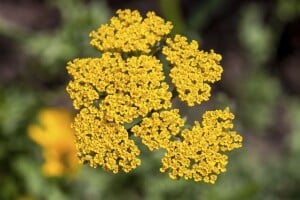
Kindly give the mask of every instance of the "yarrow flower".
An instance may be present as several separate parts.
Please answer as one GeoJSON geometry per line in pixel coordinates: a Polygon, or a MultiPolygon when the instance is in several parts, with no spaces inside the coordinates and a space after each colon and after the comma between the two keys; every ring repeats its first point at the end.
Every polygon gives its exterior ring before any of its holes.
{"type": "Polygon", "coordinates": [[[141,164],[139,147],[135,144],[135,138],[140,138],[150,151],[164,148],[166,152],[162,160],[161,172],[168,172],[172,179],[182,178],[214,183],[218,174],[225,171],[228,158],[225,152],[241,147],[242,137],[232,130],[234,116],[228,109],[204,112],[202,123],[196,122],[189,130],[186,123],[178,109],[173,108],[171,100],[177,93],[180,100],[186,102],[188,106],[193,106],[209,100],[212,84],[221,79],[221,75],[223,70],[220,64],[221,56],[213,51],[209,52],[200,51],[196,41],[188,42],[186,37],[180,35],[170,36],[172,26],[171,22],[166,22],[153,12],[148,12],[144,19],[137,10],[117,10],[117,15],[112,18],[109,24],[101,25],[97,30],[90,32],[91,44],[102,53],[99,58],[87,58],[75,59],[67,64],[67,69],[72,78],[67,87],[67,91],[73,100],[74,108],[79,111],[72,125],[75,131],[76,145],[80,161],[94,167],[101,167],[106,170],[116,173],[120,171],[129,172],[141,164]],[[170,68],[169,75],[161,60],[161,56],[165,56],[170,68]],[[170,87],[166,81],[168,75],[174,86],[170,87]]]}
{"type": "Polygon", "coordinates": [[[77,157],[75,144],[74,139],[74,130],[70,126],[72,119],[71,113],[66,110],[54,108],[45,108],[39,112],[38,119],[38,124],[28,126],[28,133],[29,137],[43,148],[43,154],[45,161],[42,167],[42,171],[45,176],[52,177],[64,176],[65,175],[70,176],[75,175],[80,166],[78,158],[77,157]]]}
{"type": "Polygon", "coordinates": [[[209,84],[217,81],[221,79],[221,75],[223,70],[219,63],[221,56],[213,51],[209,53],[202,51],[198,51],[198,43],[195,41],[193,41],[189,44],[186,37],[177,35],[173,39],[169,38],[165,41],[167,45],[163,47],[162,52],[166,57],[172,67],[170,74],[172,81],[175,86],[178,93],[180,99],[187,102],[189,106],[193,106],[209,99],[210,95],[210,90],[211,88],[209,84]]]}

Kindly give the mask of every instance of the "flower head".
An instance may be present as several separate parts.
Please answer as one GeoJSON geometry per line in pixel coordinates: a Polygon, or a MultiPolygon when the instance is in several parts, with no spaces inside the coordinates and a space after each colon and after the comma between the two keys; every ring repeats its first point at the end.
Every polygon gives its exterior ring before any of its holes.
{"type": "Polygon", "coordinates": [[[154,12],[148,12],[147,16],[144,20],[137,10],[133,11],[127,9],[125,10],[117,10],[117,16],[111,18],[110,24],[106,24],[102,25],[99,29],[90,33],[91,41],[91,45],[95,47],[102,52],[109,52],[136,53],[149,54],[159,43],[165,36],[169,34],[172,28],[172,24],[170,22],[166,22],[160,17],[156,16],[154,12]]]}
{"type": "Polygon", "coordinates": [[[177,35],[173,39],[169,38],[166,41],[167,46],[163,47],[162,53],[165,55],[171,66],[170,76],[172,79],[172,81],[175,86],[181,100],[187,102],[189,106],[192,106],[208,100],[210,96],[210,92],[211,88],[209,84],[217,81],[221,79],[221,75],[223,71],[222,67],[219,64],[221,57],[220,55],[213,52],[212,50],[210,53],[198,50],[198,43],[195,41],[193,41],[189,44],[186,37],[177,35]]]}
{"type": "Polygon", "coordinates": [[[122,125],[111,122],[104,121],[99,115],[100,112],[96,109],[90,108],[83,108],[80,112],[75,118],[73,126],[76,132],[75,134],[77,143],[76,144],[77,149],[79,157],[82,163],[87,163],[93,167],[101,166],[103,169],[113,171],[115,174],[121,170],[128,172],[133,169],[140,165],[140,161],[137,157],[140,152],[136,145],[135,146],[134,141],[129,139],[127,130],[122,125]]]}
{"type": "Polygon", "coordinates": [[[189,179],[193,178],[195,181],[199,181],[203,180],[205,182],[214,183],[217,178],[216,175],[226,171],[226,166],[228,162],[228,157],[222,153],[228,151],[241,147],[242,137],[235,132],[230,130],[233,128],[232,120],[235,116],[229,112],[229,108],[224,110],[207,111],[203,116],[203,120],[201,126],[197,120],[191,130],[187,129],[183,130],[181,134],[183,141],[173,141],[166,147],[167,151],[166,155],[162,160],[163,165],[161,169],[162,173],[169,169],[169,174],[171,178],[175,179],[179,177],[184,177],[185,179],[189,179]]]}
{"type": "Polygon", "coordinates": [[[79,161],[77,157],[77,154],[74,141],[74,132],[70,125],[72,118],[71,114],[67,110],[52,108],[48,108],[40,111],[38,118],[39,124],[35,125],[30,125],[28,128],[28,133],[30,138],[37,143],[43,147],[43,155],[45,159],[45,162],[42,168],[42,170],[45,176],[55,176],[70,175],[74,174],[77,170],[79,166],[79,161]]]}
{"type": "Polygon", "coordinates": [[[208,111],[204,114],[202,123],[196,122],[191,129],[186,128],[186,123],[180,114],[180,110],[173,108],[171,99],[176,97],[165,77],[170,77],[175,89],[179,95],[180,100],[184,101],[190,106],[209,100],[211,84],[221,79],[222,69],[220,65],[221,56],[213,52],[200,51],[196,41],[188,42],[184,36],[177,35],[173,38],[168,37],[173,25],[149,11],[144,19],[137,11],[126,10],[117,10],[117,16],[113,17],[109,24],[102,25],[96,30],[91,32],[91,44],[101,52],[100,58],[89,58],[75,59],[67,64],[68,73],[73,77],[66,89],[73,101],[74,108],[79,110],[72,125],[75,130],[76,145],[80,161],[94,167],[100,166],[104,169],[116,173],[120,171],[129,172],[141,164],[139,157],[140,151],[135,142],[135,138],[139,137],[149,150],[165,149],[166,153],[162,161],[161,172],[168,172],[171,178],[183,178],[214,183],[219,173],[224,172],[228,157],[223,153],[240,147],[242,138],[236,132],[232,131],[233,126],[232,121],[234,116],[228,109],[213,111],[208,111]],[[171,70],[169,74],[161,60],[161,56],[165,56],[171,70]]]}

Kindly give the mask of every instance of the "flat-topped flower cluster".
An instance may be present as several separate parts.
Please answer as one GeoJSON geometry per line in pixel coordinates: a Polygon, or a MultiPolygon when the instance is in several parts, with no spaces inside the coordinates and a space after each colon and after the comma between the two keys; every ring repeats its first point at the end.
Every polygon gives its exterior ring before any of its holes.
{"type": "Polygon", "coordinates": [[[178,94],[179,99],[193,106],[209,99],[211,90],[211,84],[221,79],[223,69],[220,65],[221,56],[212,51],[208,52],[200,51],[196,41],[188,42],[186,37],[177,34],[173,39],[169,36],[172,28],[172,24],[163,20],[153,12],[148,12],[144,19],[139,12],[127,9],[117,11],[117,15],[111,18],[110,24],[101,25],[97,30],[91,32],[91,45],[101,52],[101,56],[97,58],[88,58],[76,59],[68,63],[67,69],[72,78],[67,87],[75,109],[79,110],[72,125],[75,130],[76,142],[79,157],[82,163],[87,163],[93,167],[100,166],[104,169],[116,173],[120,171],[129,172],[141,164],[139,157],[140,151],[134,140],[135,136],[141,138],[143,143],[152,151],[158,149],[165,149],[166,153],[162,160],[161,172],[168,172],[172,179],[182,178],[214,183],[218,174],[225,171],[228,159],[224,152],[241,147],[242,137],[232,130],[234,115],[227,109],[204,112],[202,123],[196,121],[192,129],[188,129],[178,109],[173,108],[171,100],[178,94]],[[160,56],[164,56],[171,70],[168,75],[162,62],[160,56]],[[170,87],[166,80],[166,76],[170,77],[175,91],[171,91],[170,87]]]}

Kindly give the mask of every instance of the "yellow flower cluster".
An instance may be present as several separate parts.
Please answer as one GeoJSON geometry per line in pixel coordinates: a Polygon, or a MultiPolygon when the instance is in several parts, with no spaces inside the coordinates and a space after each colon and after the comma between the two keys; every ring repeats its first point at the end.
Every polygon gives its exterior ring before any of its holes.
{"type": "Polygon", "coordinates": [[[221,79],[221,75],[223,70],[219,63],[221,59],[221,55],[214,53],[212,50],[210,53],[198,50],[198,44],[196,41],[192,41],[189,45],[185,36],[176,35],[174,39],[168,38],[166,41],[166,46],[163,47],[162,52],[171,65],[170,77],[172,78],[172,81],[175,86],[181,100],[187,102],[189,106],[193,106],[209,99],[211,87],[210,87],[209,83],[213,83],[221,79]]]}
{"type": "Polygon", "coordinates": [[[77,157],[77,152],[75,147],[74,138],[74,130],[69,126],[72,120],[72,116],[68,111],[60,109],[52,108],[48,108],[43,110],[39,113],[38,119],[39,123],[38,125],[30,125],[28,128],[28,133],[30,138],[37,143],[43,147],[43,155],[45,159],[45,163],[42,167],[42,171],[44,175],[49,177],[54,176],[73,175],[78,169],[79,165],[79,161],[77,157]]]}
{"type": "Polygon", "coordinates": [[[179,134],[181,128],[184,124],[184,120],[180,117],[178,108],[172,110],[157,112],[152,113],[151,117],[147,117],[142,120],[141,124],[133,127],[131,131],[133,132],[136,137],[141,137],[143,142],[151,151],[157,149],[162,148],[166,148],[172,136],[175,136],[179,134]]]}
{"type": "Polygon", "coordinates": [[[95,108],[83,108],[78,115],[77,115],[73,124],[76,133],[75,134],[77,142],[76,146],[79,152],[79,157],[82,163],[89,163],[93,167],[101,166],[103,169],[111,171],[115,173],[119,172],[121,168],[124,172],[128,172],[133,169],[140,165],[140,161],[137,157],[140,152],[136,145],[135,146],[134,141],[129,139],[127,130],[122,125],[110,122],[106,122],[99,117],[100,112],[95,108]]]}
{"type": "Polygon", "coordinates": [[[167,147],[167,152],[165,156],[162,160],[163,165],[160,170],[164,172],[170,169],[170,173],[169,174],[171,178],[176,179],[183,176],[186,179],[193,179],[196,181],[202,181],[209,183],[214,183],[218,179],[216,175],[226,171],[227,156],[222,154],[222,152],[230,151],[230,150],[241,147],[242,137],[233,131],[229,131],[233,128],[232,120],[235,116],[229,112],[229,108],[224,110],[208,111],[203,115],[202,126],[197,121],[191,130],[186,129],[181,132],[181,136],[183,137],[183,141],[172,141],[167,147]]]}
{"type": "Polygon", "coordinates": [[[103,54],[101,58],[96,58],[76,59],[72,62],[68,62],[67,71],[73,76],[74,80],[69,83],[67,90],[74,102],[74,108],[79,109],[86,107],[99,107],[99,111],[105,114],[105,119],[111,122],[122,123],[126,122],[128,123],[139,116],[146,116],[152,110],[165,109],[171,107],[171,92],[168,91],[168,85],[162,81],[165,79],[163,72],[162,64],[155,57],[151,56],[142,55],[138,57],[133,56],[125,60],[120,53],[112,53],[108,52],[103,54]]]}
{"type": "Polygon", "coordinates": [[[90,33],[91,41],[91,45],[95,47],[102,52],[119,52],[126,53],[133,52],[145,54],[148,54],[158,46],[162,38],[168,34],[172,28],[172,24],[170,22],[166,22],[160,17],[156,16],[154,12],[148,12],[147,17],[143,20],[140,14],[137,10],[133,11],[128,9],[124,10],[117,10],[117,17],[112,17],[110,23],[102,25],[99,29],[90,33]]]}
{"type": "Polygon", "coordinates": [[[173,109],[171,100],[175,97],[166,81],[166,71],[160,59],[159,53],[165,56],[171,68],[169,75],[181,100],[192,106],[208,100],[210,96],[210,84],[221,79],[222,67],[218,64],[222,57],[212,51],[209,53],[198,50],[198,45],[196,41],[189,43],[184,36],[177,35],[173,38],[168,38],[173,25],[149,11],[144,19],[137,11],[126,10],[117,10],[117,15],[111,19],[110,24],[104,24],[97,30],[91,32],[91,45],[97,48],[101,53],[101,58],[89,58],[75,59],[67,64],[68,73],[73,77],[66,88],[72,99],[74,107],[79,111],[72,125],[75,130],[76,145],[80,161],[94,167],[100,166],[104,169],[116,173],[120,171],[129,172],[141,164],[139,157],[140,151],[135,142],[135,138],[139,137],[150,150],[165,149],[166,153],[162,161],[161,172],[169,172],[170,178],[180,178],[191,179],[213,183],[216,179],[216,175],[224,171],[227,161],[227,156],[220,153],[241,147],[242,138],[232,130],[233,126],[232,121],[234,116],[228,109],[205,112],[201,126],[197,121],[192,129],[187,129],[184,119],[179,115],[179,109],[173,109]]]}
{"type": "Polygon", "coordinates": [[[77,148],[80,153],[80,158],[82,162],[88,162],[92,167],[101,166],[105,169],[110,170],[116,173],[121,169],[127,172],[137,167],[141,163],[138,158],[139,152],[133,141],[129,139],[128,132],[124,127],[124,123],[130,123],[135,119],[139,117],[144,117],[152,111],[156,111],[169,108],[171,105],[171,93],[168,89],[167,83],[163,82],[164,78],[162,65],[159,60],[152,56],[142,55],[138,57],[132,56],[123,60],[121,53],[112,53],[108,52],[103,54],[101,58],[96,58],[76,59],[68,64],[67,68],[69,73],[73,76],[74,80],[69,83],[67,90],[74,102],[74,107],[82,110],[77,116],[73,125],[76,132],[77,148]]]}

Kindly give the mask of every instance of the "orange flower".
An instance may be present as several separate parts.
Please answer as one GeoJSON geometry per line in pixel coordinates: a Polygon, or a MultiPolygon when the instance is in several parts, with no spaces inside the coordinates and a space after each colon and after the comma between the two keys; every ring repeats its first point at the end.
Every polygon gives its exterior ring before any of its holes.
{"type": "Polygon", "coordinates": [[[74,141],[74,132],[70,125],[72,120],[72,116],[69,111],[61,109],[53,108],[49,108],[41,110],[38,116],[38,120],[39,124],[29,126],[28,131],[29,137],[43,148],[43,154],[45,161],[42,167],[43,174],[46,176],[54,176],[73,175],[77,172],[79,165],[79,161],[76,154],[76,149],[74,141]]]}

